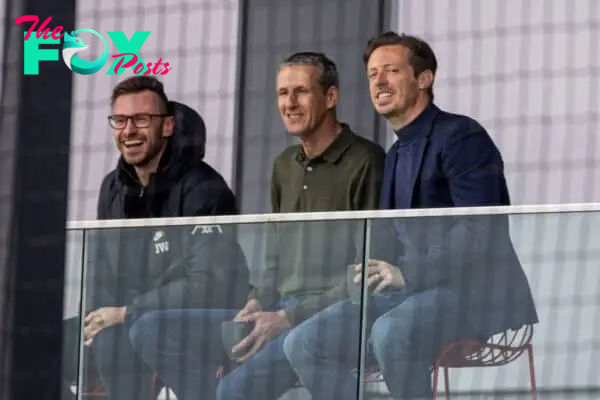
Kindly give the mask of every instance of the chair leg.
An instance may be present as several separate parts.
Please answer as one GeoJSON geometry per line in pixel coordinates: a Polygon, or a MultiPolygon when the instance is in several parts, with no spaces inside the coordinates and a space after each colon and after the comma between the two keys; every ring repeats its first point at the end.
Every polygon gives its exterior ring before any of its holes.
{"type": "Polygon", "coordinates": [[[446,400],[450,400],[450,394],[449,371],[448,367],[444,367],[444,378],[445,384],[444,382],[445,390],[446,400]]]}
{"type": "Polygon", "coordinates": [[[531,344],[530,343],[527,347],[527,348],[529,363],[530,380],[531,388],[532,400],[537,400],[537,392],[536,381],[535,370],[533,353],[533,349],[531,344]]]}
{"type": "Polygon", "coordinates": [[[433,400],[437,400],[438,387],[438,383],[439,367],[435,366],[434,365],[433,372],[433,380],[432,384],[433,400]]]}

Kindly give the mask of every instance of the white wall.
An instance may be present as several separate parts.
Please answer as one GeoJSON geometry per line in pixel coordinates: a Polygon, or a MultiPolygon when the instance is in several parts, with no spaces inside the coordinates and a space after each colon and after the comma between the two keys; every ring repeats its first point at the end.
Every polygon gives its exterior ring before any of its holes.
{"type": "Polygon", "coordinates": [[[597,137],[600,129],[600,80],[598,73],[600,66],[600,5],[597,1],[547,0],[399,0],[394,3],[398,31],[422,36],[431,44],[438,57],[439,67],[435,87],[436,103],[449,111],[468,114],[481,121],[493,137],[504,155],[512,197],[515,204],[558,203],[600,201],[600,141],[597,137]]]}
{"type": "MultiPolygon", "coordinates": [[[[129,39],[134,31],[152,31],[139,53],[145,62],[168,61],[173,68],[167,75],[157,77],[164,82],[166,92],[170,99],[182,101],[199,111],[204,118],[207,126],[207,142],[206,161],[223,174],[226,180],[231,184],[233,163],[234,115],[235,101],[239,0],[144,0],[106,0],[102,2],[78,1],[76,29],[89,28],[104,34],[110,47],[110,55],[116,54],[116,50],[105,31],[123,30],[129,39]]],[[[115,167],[118,155],[107,120],[110,110],[109,100],[112,88],[119,80],[134,74],[130,69],[122,75],[105,75],[112,63],[108,62],[103,70],[88,76],[73,74],[74,82],[69,209],[68,220],[95,219],[96,213],[95,209],[99,186],[104,175],[115,167]]],[[[91,48],[80,56],[93,61],[100,53],[101,41],[91,34],[84,33],[79,35],[91,48]]]]}

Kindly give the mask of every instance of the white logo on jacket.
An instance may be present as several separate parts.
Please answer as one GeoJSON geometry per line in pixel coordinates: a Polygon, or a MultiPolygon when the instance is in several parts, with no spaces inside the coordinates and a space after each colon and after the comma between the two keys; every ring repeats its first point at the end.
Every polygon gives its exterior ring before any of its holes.
{"type": "Polygon", "coordinates": [[[166,240],[164,231],[160,230],[162,231],[157,231],[154,235],[153,240],[154,250],[156,255],[158,255],[164,253],[169,252],[169,242],[170,241],[166,240]]]}
{"type": "Polygon", "coordinates": [[[222,227],[219,225],[195,225],[191,233],[192,235],[196,235],[197,233],[204,234],[212,234],[216,231],[217,233],[222,234],[223,232],[222,227]]]}

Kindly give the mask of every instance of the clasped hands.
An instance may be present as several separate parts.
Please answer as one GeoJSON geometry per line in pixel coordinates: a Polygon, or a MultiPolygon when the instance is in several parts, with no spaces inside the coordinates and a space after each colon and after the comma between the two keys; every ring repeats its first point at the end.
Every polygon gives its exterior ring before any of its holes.
{"type": "MultiPolygon", "coordinates": [[[[372,293],[378,293],[387,288],[402,288],[405,284],[405,280],[400,268],[397,267],[387,262],[379,260],[369,260],[366,267],[367,275],[366,286],[372,289],[372,293]]],[[[355,284],[360,284],[362,279],[362,264],[358,264],[355,269],[356,273],[354,280],[355,284]]]]}

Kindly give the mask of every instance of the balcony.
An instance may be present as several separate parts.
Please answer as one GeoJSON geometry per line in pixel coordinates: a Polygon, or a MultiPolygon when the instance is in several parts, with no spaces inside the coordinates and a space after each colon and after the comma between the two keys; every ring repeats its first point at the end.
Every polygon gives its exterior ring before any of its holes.
{"type": "MultiPolygon", "coordinates": [[[[539,399],[591,399],[600,397],[600,375],[593,362],[599,358],[600,300],[597,287],[600,280],[600,204],[334,213],[247,215],[231,217],[73,222],[68,225],[68,260],[64,309],[65,329],[65,367],[75,377],[70,388],[84,397],[106,393],[99,371],[109,374],[108,382],[131,391],[133,398],[190,398],[196,393],[218,390],[222,393],[262,393],[284,399],[310,399],[305,383],[334,394],[329,398],[346,398],[349,382],[353,398],[390,398],[388,383],[403,382],[409,386],[417,375],[383,376],[380,359],[400,353],[401,344],[428,359],[432,382],[436,365],[438,398],[445,398],[444,365],[449,364],[449,388],[453,399],[532,398],[532,374],[539,399]],[[266,310],[293,309],[294,327],[265,342],[257,355],[240,364],[226,352],[235,341],[222,327],[222,322],[232,320],[248,296],[249,286],[262,288],[261,302],[266,310]],[[460,341],[474,332],[465,325],[467,309],[481,311],[477,321],[492,321],[488,307],[513,310],[502,319],[506,322],[526,309],[526,296],[516,288],[516,275],[505,281],[513,247],[535,303],[539,324],[511,329],[483,337],[477,347],[460,341]],[[436,251],[444,251],[427,267],[405,276],[405,287],[373,293],[359,276],[359,284],[354,287],[355,265],[386,256],[408,264],[413,259],[401,258],[413,250],[424,258],[436,251]],[[87,344],[81,316],[100,307],[131,305],[124,322],[102,329],[87,344]],[[421,306],[405,308],[390,320],[399,341],[382,340],[382,316],[399,305],[412,301],[421,306]],[[454,303],[453,292],[478,291],[474,281],[488,285],[480,308],[461,298],[454,303]],[[427,299],[445,314],[432,325],[423,315],[432,312],[426,302],[413,299],[433,291],[438,294],[427,299]],[[344,310],[306,328],[316,312],[338,306],[344,310]],[[318,349],[320,358],[336,368],[316,368],[310,349],[318,349]],[[302,378],[292,369],[286,357],[302,358],[302,378]],[[475,365],[458,369],[449,359],[459,357],[462,366],[475,365]],[[405,326],[417,326],[421,320],[421,328],[402,333],[405,326]],[[527,345],[531,344],[532,358],[528,358],[527,345]]],[[[398,360],[388,360],[386,365],[399,365],[398,360]]]]}

